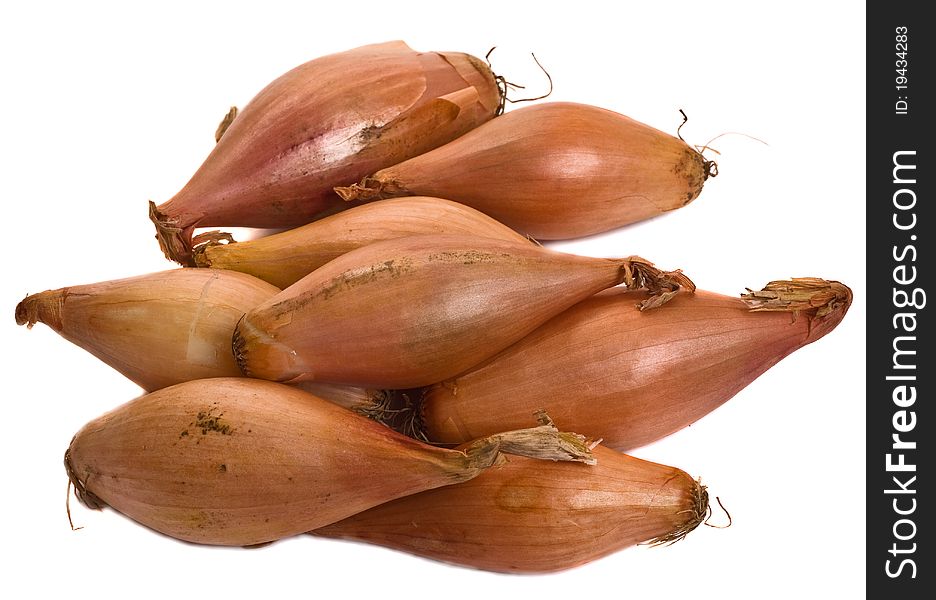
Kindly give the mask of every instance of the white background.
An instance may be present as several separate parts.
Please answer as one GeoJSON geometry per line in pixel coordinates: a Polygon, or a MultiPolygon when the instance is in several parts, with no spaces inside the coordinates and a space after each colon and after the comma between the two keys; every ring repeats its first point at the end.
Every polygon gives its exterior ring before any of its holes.
{"type": "Polygon", "coordinates": [[[544,3],[480,3],[345,2],[329,3],[226,2],[204,7],[170,2],[152,3],[150,9],[90,2],[3,9],[0,19],[0,191],[5,228],[3,239],[2,402],[0,519],[7,552],[0,586],[30,597],[160,598],[215,595],[226,598],[314,597],[331,590],[345,596],[463,598],[540,597],[855,598],[864,590],[865,102],[863,2],[672,2],[596,3],[581,0],[554,8],[544,3]],[[448,566],[365,545],[299,537],[258,550],[196,547],[161,537],[111,511],[91,512],[72,501],[76,533],[67,526],[62,453],[82,424],[140,393],[135,385],[40,324],[31,331],[14,326],[13,308],[27,293],[169,269],[156,244],[145,201],[163,202],[181,187],[211,149],[215,126],[231,104],[242,106],[269,81],[295,65],[320,55],[389,39],[402,39],[418,50],[458,50],[481,56],[495,44],[494,69],[537,93],[544,82],[528,55],[533,50],[556,82],[552,100],[573,100],[616,110],[673,133],[684,109],[691,119],[681,132],[690,143],[702,144],[722,132],[740,132],[767,142],[732,134],[715,141],[721,173],[690,206],[640,225],[561,247],[594,256],[640,254],[667,268],[682,267],[701,288],[732,295],[780,277],[815,276],[844,281],[855,291],[855,303],[841,326],[824,339],[793,354],[703,421],[635,454],[700,475],[731,511],[735,523],[730,529],[701,528],[671,548],[632,548],[578,569],[550,576],[503,576],[448,566]]]}

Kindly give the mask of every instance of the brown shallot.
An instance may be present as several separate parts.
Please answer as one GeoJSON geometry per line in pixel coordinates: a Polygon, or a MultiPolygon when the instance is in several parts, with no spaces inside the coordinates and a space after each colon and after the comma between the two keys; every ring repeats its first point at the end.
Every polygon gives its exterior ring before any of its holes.
{"type": "Polygon", "coordinates": [[[225,244],[210,242],[196,248],[194,257],[197,266],[235,270],[253,275],[282,288],[286,288],[317,268],[351,250],[381,240],[420,234],[460,234],[523,241],[524,237],[482,213],[460,204],[439,198],[407,197],[365,204],[287,231],[249,241],[225,244]]]}
{"type": "Polygon", "coordinates": [[[612,259],[585,257],[555,252],[530,243],[457,235],[425,235],[385,240],[354,250],[330,262],[248,312],[234,330],[234,353],[245,375],[284,382],[312,380],[385,388],[413,388],[449,378],[475,365],[517,341],[551,317],[599,291],[622,283],[628,288],[650,290],[634,296],[634,303],[653,308],[675,295],[680,286],[693,286],[681,272],[662,272],[640,257],[612,259]]]}
{"type": "Polygon", "coordinates": [[[703,291],[677,295],[663,311],[633,312],[634,292],[613,290],[590,298],[553,319],[516,344],[476,368],[426,390],[420,403],[421,435],[434,442],[455,443],[522,423],[533,410],[543,410],[570,428],[601,438],[606,446],[623,451],[650,443],[689,425],[718,407],[787,355],[829,333],[843,318],[853,298],[850,289],[841,283],[813,278],[771,282],[764,290],[737,298],[703,291]]]}
{"type": "Polygon", "coordinates": [[[230,348],[230,339],[236,323],[244,313],[278,293],[278,288],[252,276],[230,271],[198,269],[177,269],[140,276],[46,291],[28,296],[16,306],[15,315],[18,324],[30,326],[41,321],[66,339],[88,351],[148,391],[195,379],[241,375],[230,348]]]}
{"type": "Polygon", "coordinates": [[[598,464],[590,467],[568,463],[550,463],[512,457],[469,481],[409,496],[379,506],[312,532],[316,536],[359,540],[450,563],[492,571],[516,573],[542,573],[572,568],[638,543],[665,544],[680,540],[706,519],[709,509],[707,489],[681,470],[639,459],[599,446],[592,450],[598,464]]]}
{"type": "Polygon", "coordinates": [[[395,196],[424,195],[443,197],[476,208],[518,231],[538,239],[565,239],[603,232],[684,206],[699,195],[706,179],[718,173],[714,164],[680,139],[612,111],[588,105],[560,102],[539,104],[512,111],[439,148],[377,172],[353,186],[336,188],[337,193],[349,201],[395,196]]]}
{"type": "Polygon", "coordinates": [[[470,479],[495,463],[503,451],[549,460],[573,460],[595,463],[583,437],[559,432],[551,424],[495,435],[449,450],[423,444],[301,390],[279,384],[243,378],[223,378],[194,381],[165,388],[129,402],[88,423],[74,437],[65,455],[65,467],[79,499],[90,508],[109,506],[144,525],[178,539],[214,545],[254,545],[316,529],[398,497],[470,479]]]}
{"type": "Polygon", "coordinates": [[[415,52],[401,41],[366,46],[319,58],[298,66],[269,84],[240,113],[231,112],[228,126],[219,129],[218,143],[181,192],[158,206],[150,202],[150,217],[156,226],[158,239],[166,257],[193,267],[192,247],[202,241],[230,238],[214,231],[192,239],[195,228],[217,226],[273,228],[296,227],[344,207],[331,188],[352,183],[365,175],[420,154],[450,141],[495,116],[501,98],[497,82],[485,62],[463,53],[415,52]]]}

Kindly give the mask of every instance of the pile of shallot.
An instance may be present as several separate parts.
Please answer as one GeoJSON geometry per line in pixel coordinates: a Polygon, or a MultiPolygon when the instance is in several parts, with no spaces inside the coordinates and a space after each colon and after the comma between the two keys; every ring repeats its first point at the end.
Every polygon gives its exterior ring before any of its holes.
{"type": "Polygon", "coordinates": [[[635,544],[667,545],[683,538],[712,515],[707,488],[684,471],[623,454],[679,431],[718,407],[787,355],[827,334],[842,320],[853,298],[848,286],[812,276],[774,282],[736,298],[699,290],[680,270],[664,270],[641,256],[595,257],[560,253],[538,243],[609,231],[681,207],[695,199],[718,167],[684,141],[617,113],[584,104],[545,102],[504,112],[508,84],[485,61],[464,53],[416,52],[400,41],[366,46],[306,62],[269,83],[243,110],[231,109],[216,131],[217,145],[184,187],[171,200],[148,206],[161,250],[182,268],[30,294],[15,309],[17,324],[43,323],[127,376],[147,393],[91,421],[75,434],[65,453],[66,474],[78,500],[90,508],[109,507],[162,534],[200,544],[253,546],[300,534],[360,540],[447,562],[498,572],[549,572],[573,567],[635,544]],[[280,232],[244,242],[207,227],[278,228],[280,232]]]}

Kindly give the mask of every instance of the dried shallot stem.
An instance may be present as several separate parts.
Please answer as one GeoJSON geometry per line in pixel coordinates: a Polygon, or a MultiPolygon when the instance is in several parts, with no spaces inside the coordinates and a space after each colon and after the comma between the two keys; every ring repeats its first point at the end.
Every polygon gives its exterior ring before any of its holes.
{"type": "Polygon", "coordinates": [[[166,257],[177,262],[183,266],[195,266],[188,240],[194,227],[179,227],[179,219],[168,216],[162,213],[153,201],[149,201],[149,218],[154,223],[157,232],[156,237],[161,249],[166,257]]]}
{"type": "Polygon", "coordinates": [[[669,301],[682,287],[691,293],[695,291],[696,286],[681,270],[671,271],[663,271],[654,266],[651,262],[638,256],[629,256],[621,266],[624,287],[630,290],[645,289],[650,292],[651,297],[637,304],[638,309],[642,311],[658,307],[669,301]]]}
{"type": "Polygon", "coordinates": [[[775,311],[797,313],[804,310],[812,316],[822,317],[851,302],[852,295],[849,289],[839,282],[810,277],[771,281],[760,292],[747,288],[747,293],[740,295],[751,311],[775,311]]]}
{"type": "Polygon", "coordinates": [[[364,202],[381,199],[398,195],[405,195],[407,191],[403,187],[396,185],[391,181],[385,181],[370,177],[364,177],[360,183],[356,183],[349,186],[342,186],[334,188],[335,193],[343,200],[347,202],[358,201],[364,202]]]}

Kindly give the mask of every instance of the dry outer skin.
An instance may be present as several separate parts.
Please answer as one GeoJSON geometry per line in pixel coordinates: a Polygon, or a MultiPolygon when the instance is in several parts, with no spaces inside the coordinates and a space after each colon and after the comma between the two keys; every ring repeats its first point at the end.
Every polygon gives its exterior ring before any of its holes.
{"type": "Polygon", "coordinates": [[[177,269],[135,277],[51,290],[28,296],[16,308],[16,323],[30,326],[41,321],[66,339],[88,351],[148,391],[195,379],[241,375],[230,348],[230,339],[236,323],[244,313],[278,293],[279,289],[263,281],[241,273],[195,269],[177,269]]]}
{"type": "Polygon", "coordinates": [[[335,190],[348,201],[394,196],[423,195],[443,197],[474,207],[518,231],[538,239],[566,239],[598,233],[643,220],[680,207],[697,198],[706,179],[718,173],[714,165],[680,139],[611,111],[587,105],[555,102],[539,104],[512,111],[439,148],[373,174],[360,184],[335,190]]]}
{"type": "Polygon", "coordinates": [[[412,388],[442,380],[468,369],[515,342],[554,315],[597,292],[623,282],[627,287],[650,289],[655,295],[641,298],[651,306],[664,302],[682,286],[692,283],[680,273],[663,273],[643,259],[602,259],[558,253],[529,243],[450,235],[424,235],[378,242],[340,256],[246,314],[234,332],[234,352],[243,372],[249,376],[285,382],[312,380],[382,388],[412,388]]]}
{"type": "Polygon", "coordinates": [[[419,234],[453,234],[474,235],[522,242],[526,238],[474,209],[444,199],[423,197],[409,197],[365,204],[288,231],[250,241],[224,244],[209,243],[195,249],[195,260],[198,266],[235,270],[251,274],[284,289],[331,260],[352,250],[378,241],[419,234]]]}
{"type": "MultiPolygon", "coordinates": [[[[149,392],[179,383],[203,378],[241,376],[231,348],[231,337],[235,326],[245,312],[278,293],[279,289],[259,279],[240,273],[202,269],[177,269],[135,277],[51,290],[28,296],[16,308],[17,323],[31,328],[36,322],[42,322],[71,342],[88,351],[149,392]]],[[[382,390],[301,381],[297,387],[364,415],[390,423],[389,396],[382,390]]]]}
{"type": "Polygon", "coordinates": [[[442,145],[495,116],[499,102],[499,91],[493,75],[484,63],[464,53],[417,53],[400,41],[366,46],[312,60],[289,71],[268,85],[230,122],[214,149],[183,189],[167,202],[149,207],[160,244],[167,257],[192,267],[192,235],[196,227],[235,226],[268,228],[293,227],[308,223],[324,213],[345,208],[332,191],[333,186],[351,184],[365,175],[442,145]]]}
{"type": "Polygon", "coordinates": [[[500,572],[533,573],[557,571],[578,566],[624,548],[653,539],[665,544],[682,538],[705,519],[708,509],[708,493],[683,470],[640,460],[599,446],[592,450],[598,461],[594,467],[564,463],[552,463],[512,457],[470,481],[398,499],[312,532],[319,536],[359,540],[459,565],[500,572]]]}
{"type": "Polygon", "coordinates": [[[535,410],[544,410],[565,426],[603,439],[603,445],[623,451],[648,444],[693,423],[722,404],[791,352],[824,336],[842,320],[851,302],[851,291],[843,284],[815,279],[802,279],[791,282],[773,282],[765,291],[749,293],[745,299],[698,291],[694,295],[678,294],[662,311],[632,311],[633,293],[609,291],[577,305],[479,367],[426,390],[421,403],[422,435],[434,442],[455,443],[496,430],[513,427],[535,410]]]}
{"type": "Polygon", "coordinates": [[[451,450],[426,445],[300,390],[274,383],[242,378],[220,378],[178,384],[133,400],[87,424],[75,435],[65,456],[66,469],[79,499],[91,508],[109,506],[148,527],[182,540],[217,545],[253,545],[316,529],[398,497],[467,480],[496,462],[503,450],[547,459],[595,462],[583,439],[546,425],[517,432],[504,433],[451,450]]]}

